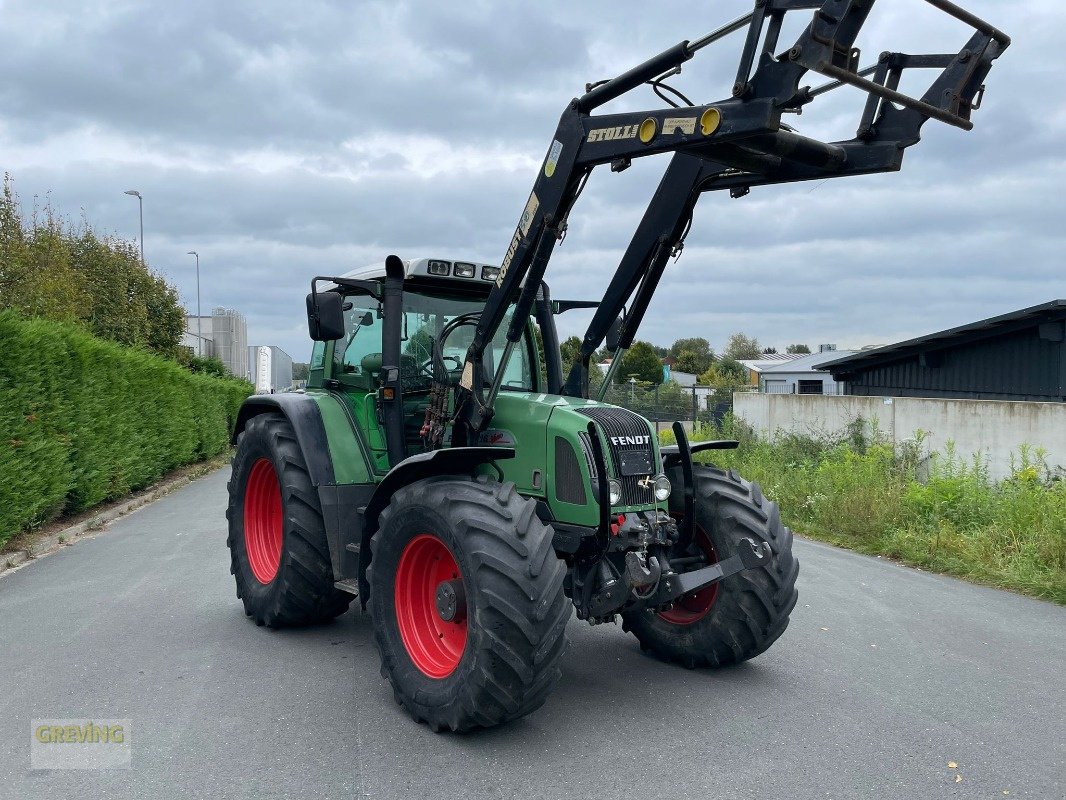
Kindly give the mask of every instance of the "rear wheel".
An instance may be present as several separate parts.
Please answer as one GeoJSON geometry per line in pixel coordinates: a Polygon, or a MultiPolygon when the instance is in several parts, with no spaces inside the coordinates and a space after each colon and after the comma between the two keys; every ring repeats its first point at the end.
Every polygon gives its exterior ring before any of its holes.
{"type": "Polygon", "coordinates": [[[276,627],[307,624],[331,619],[348,609],[352,596],[335,589],[321,506],[291,424],[280,414],[266,414],[253,417],[239,437],[229,487],[229,545],[238,598],[242,599],[246,613],[260,625],[276,627]]]}
{"type": "MultiPolygon", "coordinates": [[[[694,540],[685,553],[671,553],[676,559],[690,558],[685,569],[697,569],[733,555],[744,538],[768,543],[773,557],[766,566],[737,573],[721,582],[679,598],[670,610],[658,613],[645,609],[623,612],[623,628],[635,635],[643,648],[664,659],[680,663],[689,668],[722,666],[750,659],[765,651],[785,630],[798,596],[795,586],[799,565],[792,553],[792,532],[782,524],[777,505],[764,497],[758,485],[747,481],[732,472],[701,465],[693,466],[696,495],[694,540]]],[[[670,505],[672,513],[683,513],[683,493],[675,492],[670,505]]],[[[683,485],[679,467],[668,474],[674,486],[683,485]]]]}
{"type": "Polygon", "coordinates": [[[435,729],[465,730],[496,725],[526,715],[541,706],[560,677],[559,660],[566,647],[565,628],[571,610],[562,588],[565,569],[552,548],[552,530],[537,519],[534,502],[519,496],[513,485],[484,479],[438,478],[415,483],[398,491],[380,518],[380,527],[371,542],[372,559],[368,572],[375,639],[382,658],[382,673],[392,686],[397,701],[417,720],[435,729]]]}

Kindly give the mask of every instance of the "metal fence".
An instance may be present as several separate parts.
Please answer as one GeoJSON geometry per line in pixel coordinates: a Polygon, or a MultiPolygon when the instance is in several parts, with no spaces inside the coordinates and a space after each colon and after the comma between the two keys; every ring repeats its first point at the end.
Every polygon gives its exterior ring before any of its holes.
{"type": "Polygon", "coordinates": [[[761,393],[777,395],[788,394],[838,396],[844,395],[844,384],[830,381],[823,382],[819,380],[805,381],[801,380],[788,383],[767,381],[763,388],[761,393]]]}
{"type": "Polygon", "coordinates": [[[683,387],[675,383],[656,385],[622,383],[613,385],[604,397],[604,401],[633,410],[656,424],[657,429],[668,429],[674,421],[721,424],[724,417],[732,411],[734,392],[758,392],[757,388],[749,385],[728,387],[694,386],[683,387]]]}

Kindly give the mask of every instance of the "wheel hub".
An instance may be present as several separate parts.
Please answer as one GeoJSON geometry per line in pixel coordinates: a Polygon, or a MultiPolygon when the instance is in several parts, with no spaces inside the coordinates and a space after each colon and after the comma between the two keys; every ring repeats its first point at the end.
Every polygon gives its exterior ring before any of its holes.
{"type": "Polygon", "coordinates": [[[466,616],[466,603],[464,587],[461,580],[451,580],[440,583],[437,588],[435,598],[437,611],[442,620],[446,622],[462,622],[466,616]]]}

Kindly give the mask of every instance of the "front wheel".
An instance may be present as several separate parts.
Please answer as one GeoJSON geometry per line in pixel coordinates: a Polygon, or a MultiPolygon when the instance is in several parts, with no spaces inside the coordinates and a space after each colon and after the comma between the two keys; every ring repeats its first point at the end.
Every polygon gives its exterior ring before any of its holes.
{"type": "Polygon", "coordinates": [[[391,683],[396,699],[415,719],[433,728],[460,731],[499,724],[526,715],[541,706],[560,677],[559,660],[566,647],[565,628],[571,610],[562,588],[565,569],[552,548],[552,530],[537,519],[534,502],[520,496],[513,485],[485,479],[437,478],[418,482],[398,491],[382,514],[371,544],[372,558],[368,573],[375,640],[382,659],[382,674],[391,683]]]}
{"type": "MultiPolygon", "coordinates": [[[[635,609],[623,613],[623,628],[635,635],[643,648],[660,657],[691,668],[724,666],[748,660],[763,652],[784,633],[798,596],[795,586],[799,565],[792,553],[793,532],[782,524],[778,506],[763,495],[758,485],[744,480],[731,471],[694,464],[695,502],[695,536],[685,553],[671,553],[672,557],[697,569],[733,555],[744,539],[768,543],[773,556],[767,565],[737,573],[719,583],[680,597],[667,612],[635,609]]],[[[671,512],[677,514],[684,511],[683,494],[678,490],[671,499],[671,512]]],[[[668,474],[674,486],[682,486],[680,467],[668,474]]]]}

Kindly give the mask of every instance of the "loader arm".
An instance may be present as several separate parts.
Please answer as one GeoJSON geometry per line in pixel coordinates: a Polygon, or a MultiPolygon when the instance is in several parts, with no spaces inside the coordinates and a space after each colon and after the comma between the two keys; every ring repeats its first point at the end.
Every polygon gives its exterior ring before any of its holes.
{"type": "Polygon", "coordinates": [[[933,118],[969,131],[971,112],[980,106],[985,78],[993,62],[1011,42],[1005,34],[947,0],[924,0],[975,30],[957,54],[914,55],[885,51],[872,67],[860,68],[856,39],[876,0],[756,0],[754,11],[697,40],[681,42],[614,79],[591,86],[564,111],[485,306],[468,352],[457,396],[453,444],[470,444],[491,418],[493,405],[511,349],[520,339],[555,244],[565,234],[568,215],[592,169],[605,163],[622,172],[636,158],[670,152],[675,155],[621,262],[582,343],[581,355],[566,384],[566,393],[586,396],[588,360],[631,295],[631,310],[622,328],[619,349],[629,346],[669,258],[683,241],[697,199],[703,191],[728,189],[733,197],[743,196],[756,186],[899,170],[904,150],[919,141],[922,124],[933,118]],[[732,97],[714,103],[594,116],[590,112],[648,82],[661,95],[662,82],[701,50],[731,34],[747,29],[732,97]],[[818,97],[847,84],[868,94],[854,139],[827,143],[801,135],[781,121],[784,113],[799,113],[818,97]],[[483,386],[482,356],[513,305],[506,346],[491,387],[483,386]],[[778,54],[778,41],[786,13],[811,10],[812,20],[792,47],[778,54]],[[901,74],[908,69],[931,69],[940,71],[921,98],[908,96],[898,90],[901,74]],[[833,80],[817,89],[799,85],[811,70],[833,80]]]}

